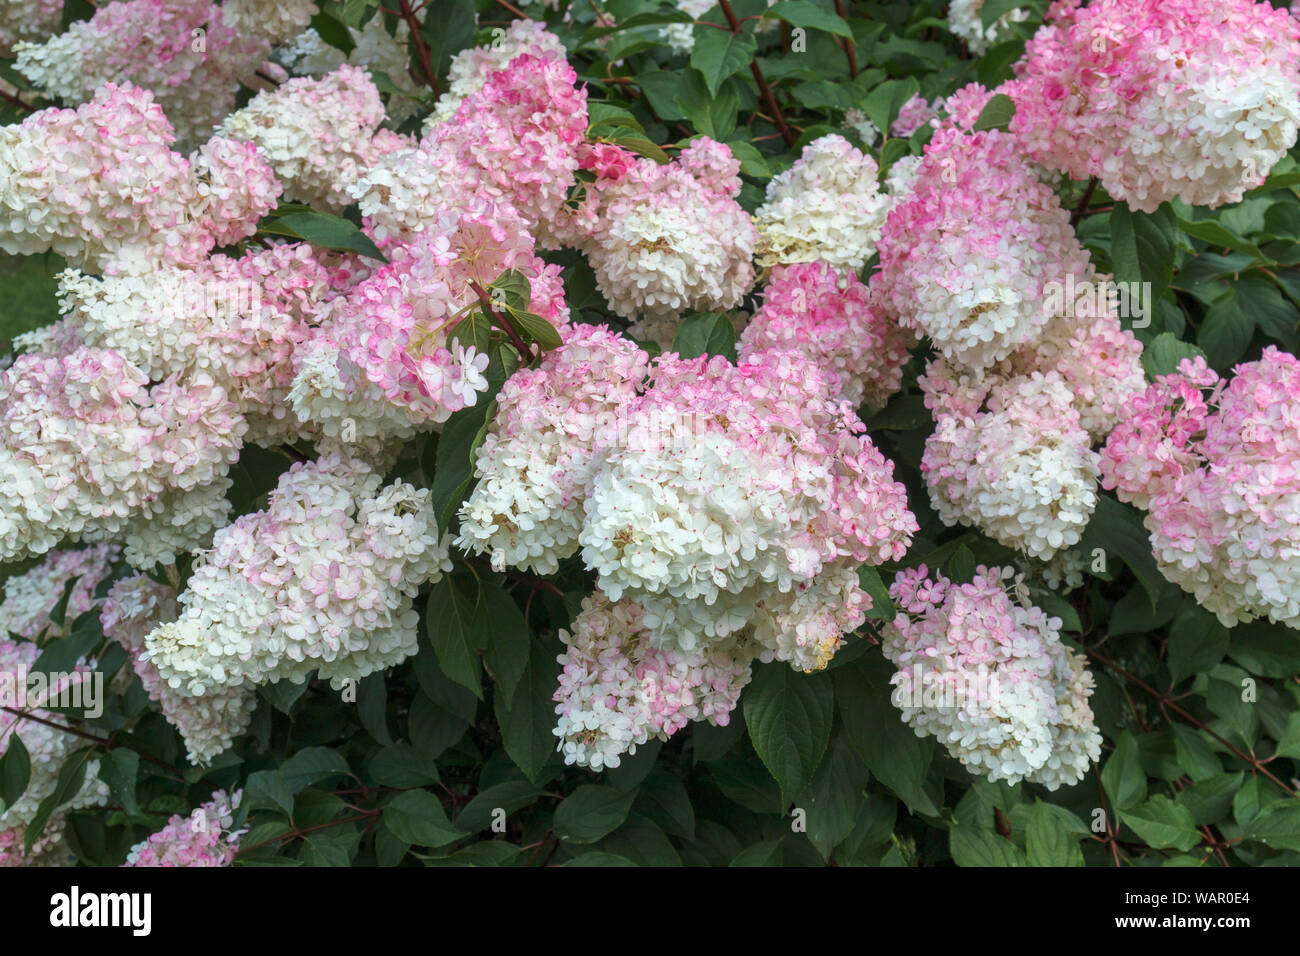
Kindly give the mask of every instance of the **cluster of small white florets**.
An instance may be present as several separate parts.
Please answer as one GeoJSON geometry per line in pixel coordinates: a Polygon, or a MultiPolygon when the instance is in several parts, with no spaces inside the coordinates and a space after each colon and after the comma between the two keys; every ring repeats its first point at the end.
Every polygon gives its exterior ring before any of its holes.
{"type": "Polygon", "coordinates": [[[822,261],[838,269],[860,269],[873,254],[892,203],[890,196],[880,191],[877,181],[878,169],[875,159],[855,148],[841,136],[829,135],[811,142],[791,168],[771,179],[766,188],[766,202],[754,214],[760,237],[757,261],[764,266],[822,261]]]}
{"type": "Polygon", "coordinates": [[[29,695],[33,686],[27,679],[42,651],[36,643],[0,637],[0,687],[6,694],[23,693],[27,707],[24,712],[35,718],[0,710],[0,758],[19,740],[27,752],[30,765],[30,778],[22,794],[9,806],[0,805],[0,866],[65,865],[70,854],[62,835],[66,814],[72,811],[104,804],[109,796],[108,786],[98,778],[99,760],[92,758],[87,761],[84,781],[78,790],[58,806],[55,816],[47,826],[40,840],[26,853],[23,849],[26,828],[36,816],[41,803],[55,792],[61,769],[71,753],[85,747],[87,742],[82,736],[58,728],[71,725],[68,716],[44,709],[40,704],[50,703],[90,671],[82,661],[62,682],[46,687],[46,697],[33,699],[29,695]]]}
{"type": "Polygon", "coordinates": [[[925,565],[899,573],[889,591],[900,611],[883,635],[882,651],[896,667],[893,701],[919,736],[933,736],[972,773],[1017,785],[1022,779],[1042,784],[1051,790],[1078,783],[1100,755],[1101,738],[1088,703],[1094,684],[1083,657],[1063,644],[1058,634],[1062,622],[1022,599],[1012,600],[1004,587],[1015,570],[979,567],[971,583],[952,582],[937,573],[932,581],[925,565]]]}
{"type": "Polygon", "coordinates": [[[15,42],[25,40],[29,41],[43,39],[56,32],[59,28],[64,0],[25,0],[25,2],[11,2],[0,5],[0,51],[10,55],[15,42]]]}
{"type": "Polygon", "coordinates": [[[979,528],[995,540],[1043,561],[1078,542],[1097,503],[1098,457],[1073,402],[1073,393],[1058,372],[1035,372],[1001,381],[955,375],[938,359],[921,380],[927,403],[936,420],[936,429],[927,441],[921,465],[932,503],[946,525],[963,524],[979,528]]]}
{"type": "Polygon", "coordinates": [[[80,338],[89,345],[112,349],[156,381],[173,374],[207,374],[230,395],[249,424],[247,440],[272,445],[301,436],[306,426],[286,409],[297,349],[309,338],[316,311],[363,270],[352,259],[330,263],[306,244],[288,244],[252,251],[238,259],[216,255],[194,268],[160,267],[146,275],[103,276],[102,280],[70,270],[60,276],[60,305],[80,338]]]}
{"type": "Polygon", "coordinates": [[[736,633],[767,607],[771,621],[831,622],[812,606],[820,601],[844,611],[833,627],[811,626],[787,646],[773,633],[770,652],[806,670],[824,667],[848,630],[859,625],[870,600],[856,586],[842,588],[842,562],[876,562],[900,555],[916,526],[890,465],[868,441],[847,406],[829,399],[829,386],[812,359],[787,351],[758,351],[736,367],[722,358],[683,360],[671,352],[654,361],[647,378],[644,356],[611,336],[571,341],[524,383],[536,395],[566,395],[571,376],[606,366],[632,376],[621,384],[616,378],[577,396],[573,404],[553,400],[538,410],[521,395],[507,393],[475,463],[480,483],[462,508],[460,547],[492,552],[498,568],[512,563],[549,569],[578,547],[604,593],[617,602],[626,594],[641,604],[656,646],[692,650],[736,633]]]}
{"type": "Polygon", "coordinates": [[[446,542],[440,540],[428,490],[418,490],[402,480],[382,487],[382,478],[366,465],[335,453],[313,462],[295,464],[281,478],[264,511],[243,516],[217,534],[179,599],[184,608],[178,620],[158,626],[145,638],[145,655],[172,688],[194,696],[283,680],[300,683],[313,671],[337,688],[407,659],[418,650],[417,617],[411,602],[422,583],[440,578],[450,567],[446,542]]]}
{"type": "Polygon", "coordinates": [[[256,143],[284,186],[286,199],[338,212],[352,201],[347,192],[382,154],[409,143],[392,133],[376,134],[386,115],[380,94],[364,70],[345,64],[320,79],[299,76],[274,89],[259,93],[246,107],[227,116],[220,126],[224,135],[256,143]]]}
{"type": "Polygon", "coordinates": [[[158,705],[164,717],[180,734],[193,764],[206,764],[229,747],[249,726],[257,700],[253,686],[222,688],[204,696],[191,696],[172,687],[161,678],[155,663],[142,659],[146,636],[158,626],[174,621],[180,614],[175,590],[144,575],[139,574],[116,581],[105,599],[100,614],[105,636],[117,641],[130,655],[133,667],[150,699],[158,705]]]}
{"type": "Polygon", "coordinates": [[[276,45],[286,42],[302,31],[319,11],[315,0],[223,0],[221,8],[224,21],[234,29],[245,33],[264,37],[276,45]]]}
{"type": "Polygon", "coordinates": [[[750,676],[753,651],[745,640],[724,641],[690,651],[656,647],[643,621],[645,610],[628,598],[615,602],[598,592],[584,599],[581,613],[573,620],[572,629],[559,631],[567,651],[558,658],[563,667],[554,698],[559,719],[554,730],[566,762],[597,770],[618,767],[624,754],[632,754],[650,739],[665,740],[692,721],[707,720],[714,725],[726,725],[750,676]]]}
{"type": "Polygon", "coordinates": [[[150,388],[148,375],[111,350],[78,346],[60,354],[23,355],[0,375],[0,560],[50,550],[66,536],[91,540],[127,536],[127,559],[141,568],[175,560],[175,550],[199,547],[215,526],[222,523],[230,505],[223,496],[230,483],[226,473],[236,459],[247,425],[223,389],[204,373],[182,380],[175,375],[150,388]]]}

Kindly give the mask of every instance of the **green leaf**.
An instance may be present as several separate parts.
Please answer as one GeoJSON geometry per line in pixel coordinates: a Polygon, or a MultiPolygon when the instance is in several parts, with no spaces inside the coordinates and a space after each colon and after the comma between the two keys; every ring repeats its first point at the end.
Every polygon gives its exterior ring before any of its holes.
{"type": "Polygon", "coordinates": [[[1115,280],[1122,283],[1147,282],[1151,284],[1151,294],[1147,301],[1154,302],[1160,299],[1172,280],[1176,242],[1175,217],[1168,204],[1162,204],[1155,213],[1148,214],[1130,211],[1127,203],[1117,203],[1109,216],[1112,235],[1112,258],[1115,280]]]}
{"type": "Polygon", "coordinates": [[[62,629],[66,621],[66,614],[71,595],[80,577],[75,575],[65,583],[62,594],[49,615],[49,619],[57,628],[62,629]]]}
{"type": "Polygon", "coordinates": [[[1131,732],[1125,731],[1116,743],[1114,750],[1106,761],[1101,774],[1103,788],[1117,811],[1127,810],[1137,806],[1145,800],[1147,791],[1146,776],[1141,764],[1138,742],[1131,732]]]}
{"type": "Polygon", "coordinates": [[[477,579],[451,574],[444,576],[434,587],[429,597],[425,615],[426,632],[437,656],[438,661],[447,677],[473,692],[478,698],[482,699],[480,650],[486,646],[485,618],[480,615],[481,593],[477,579]]]}
{"type": "Polygon", "coordinates": [[[1162,375],[1177,373],[1179,363],[1183,360],[1205,355],[1202,349],[1190,343],[1181,341],[1172,332],[1163,332],[1145,346],[1141,359],[1148,376],[1153,380],[1162,375]]]}
{"type": "Polygon", "coordinates": [[[505,693],[497,693],[494,697],[497,720],[501,730],[504,748],[510,758],[529,780],[536,781],[548,761],[557,749],[557,738],[553,732],[556,718],[553,699],[559,667],[556,658],[555,645],[534,640],[530,643],[528,664],[513,696],[507,699],[505,693]]]}
{"type": "Polygon", "coordinates": [[[1173,848],[1186,851],[1200,843],[1204,837],[1196,827],[1190,811],[1164,795],[1157,795],[1138,807],[1119,811],[1120,819],[1149,845],[1156,848],[1173,848]]]}
{"type": "Polygon", "coordinates": [[[17,731],[10,731],[6,744],[6,750],[0,757],[0,816],[16,803],[26,790],[30,781],[31,771],[30,756],[17,731]]]}
{"type": "Polygon", "coordinates": [[[1028,6],[1027,0],[985,0],[980,10],[981,24],[985,30],[994,25],[1001,17],[1015,10],[1028,6]]]}
{"type": "Polygon", "coordinates": [[[1175,683],[1189,676],[1209,670],[1223,660],[1229,646],[1230,637],[1228,631],[1215,616],[1194,604],[1184,600],[1169,632],[1168,653],[1168,664],[1172,679],[1175,683]]]}
{"type": "Polygon", "coordinates": [[[453,413],[444,425],[437,444],[436,461],[431,489],[431,501],[439,522],[439,531],[446,530],[454,513],[460,506],[469,487],[473,471],[473,450],[487,426],[492,405],[480,396],[474,405],[453,413]]]}
{"type": "Polygon", "coordinates": [[[521,332],[521,337],[526,341],[536,342],[546,350],[557,348],[563,343],[560,334],[548,320],[532,312],[506,305],[505,309],[511,320],[521,332]]]}
{"type": "Polygon", "coordinates": [[[1200,781],[1212,778],[1222,773],[1223,769],[1221,761],[1214,753],[1204,733],[1175,722],[1172,726],[1175,740],[1175,751],[1179,766],[1194,781],[1200,781]]]}
{"type": "Polygon", "coordinates": [[[484,661],[491,675],[500,685],[507,698],[512,698],[528,664],[531,634],[523,615],[513,598],[492,582],[482,581],[480,607],[485,607],[487,637],[484,661]]]}
{"type": "Polygon", "coordinates": [[[753,59],[757,46],[755,38],[750,34],[738,33],[697,25],[694,29],[694,42],[690,55],[690,65],[701,73],[710,95],[716,95],[723,81],[747,66],[753,59]]]}
{"type": "Polygon", "coordinates": [[[1207,242],[1217,248],[1228,248],[1234,251],[1243,253],[1262,259],[1266,259],[1256,245],[1244,239],[1215,219],[1191,221],[1178,217],[1177,222],[1182,231],[1189,235],[1207,242]]]}
{"type": "Polygon", "coordinates": [[[950,850],[955,864],[964,867],[990,867],[1025,866],[1027,862],[1022,852],[1012,843],[988,830],[956,825],[950,831],[950,850]]]}
{"type": "Polygon", "coordinates": [[[1255,840],[1275,849],[1300,851],[1300,801],[1292,800],[1263,809],[1244,828],[1243,834],[1247,840],[1255,840]]]}
{"type": "Polygon", "coordinates": [[[301,239],[319,247],[354,252],[382,262],[388,262],[373,241],[351,222],[341,217],[315,210],[303,212],[294,212],[265,221],[259,228],[261,232],[301,239]]]}
{"type": "Polygon", "coordinates": [[[382,745],[389,745],[392,741],[387,724],[387,690],[384,673],[380,671],[371,674],[361,680],[358,687],[358,715],[362,725],[375,741],[382,745]]]}
{"type": "Polygon", "coordinates": [[[762,14],[765,17],[780,18],[793,26],[824,31],[852,40],[853,33],[848,23],[841,17],[807,0],[784,0],[773,5],[762,14]]]}
{"type": "Polygon", "coordinates": [[[869,565],[863,565],[858,568],[859,583],[861,587],[871,597],[872,606],[866,613],[868,618],[890,620],[895,616],[895,608],[889,594],[888,589],[880,576],[878,569],[869,565]]]}
{"type": "Polygon", "coordinates": [[[702,355],[723,355],[734,363],[736,359],[736,334],[729,316],[723,313],[696,313],[683,319],[674,336],[673,349],[683,358],[695,358],[702,355]]]}
{"type": "Polygon", "coordinates": [[[750,738],[761,760],[778,783],[787,802],[811,779],[828,745],[834,706],[834,691],[826,674],[800,675],[782,661],[756,667],[753,680],[744,692],[743,709],[750,738]]]}
{"type": "Polygon", "coordinates": [[[258,686],[258,694],[277,710],[286,715],[290,715],[294,705],[308,689],[309,681],[304,679],[301,683],[294,683],[288,680],[282,680],[274,683],[258,686]]]}
{"type": "Polygon", "coordinates": [[[74,751],[64,762],[60,768],[54,788],[38,805],[37,809],[24,834],[24,854],[29,853],[34,842],[40,836],[53,813],[60,807],[74,798],[80,791],[86,776],[87,765],[94,751],[93,747],[74,751]]]}
{"type": "Polygon", "coordinates": [[[1191,813],[1193,823],[1199,826],[1218,822],[1226,817],[1230,811],[1234,797],[1241,788],[1245,775],[1241,772],[1219,774],[1207,779],[1196,782],[1179,793],[1175,799],[1191,813]]]}
{"type": "Polygon", "coordinates": [[[745,849],[730,862],[729,867],[778,867],[782,865],[782,839],[777,839],[763,841],[745,849]]]}
{"type": "Polygon", "coordinates": [[[346,55],[351,54],[355,49],[355,42],[345,24],[338,19],[328,13],[320,11],[311,18],[311,27],[326,44],[339,50],[346,55]]]}
{"type": "Polygon", "coordinates": [[[999,93],[993,96],[983,108],[973,128],[976,132],[995,129],[1006,131],[1015,115],[1015,104],[1008,95],[999,93]]]}
{"type": "Polygon", "coordinates": [[[140,761],[139,754],[126,748],[116,748],[105,753],[100,762],[98,773],[99,779],[109,786],[111,797],[129,814],[139,813],[135,792],[140,761]]]}
{"type": "Polygon", "coordinates": [[[666,832],[687,841],[695,840],[696,824],[694,810],[681,776],[654,767],[639,787],[635,807],[655,822],[666,832]]]}
{"type": "Polygon", "coordinates": [[[1136,509],[1107,495],[1099,495],[1096,508],[1082,538],[1083,546],[1086,550],[1100,548],[1109,555],[1118,555],[1136,576],[1148,595],[1153,609],[1157,608],[1161,596],[1174,588],[1161,574],[1153,556],[1149,539],[1140,514],[1136,509]]]}
{"type": "Polygon", "coordinates": [[[399,794],[384,806],[382,818],[385,826],[400,839],[415,846],[440,847],[464,838],[465,834],[452,826],[439,801],[434,795],[424,790],[409,790],[399,794]]]}
{"type": "Polygon", "coordinates": [[[740,160],[742,174],[761,179],[768,179],[772,174],[765,157],[751,143],[734,139],[727,144],[734,156],[740,160]]]}
{"type": "Polygon", "coordinates": [[[498,817],[497,810],[503,811],[506,817],[535,802],[540,795],[539,789],[527,780],[511,780],[482,789],[455,817],[454,825],[464,833],[473,833],[490,828],[498,817]]]}
{"type": "Polygon", "coordinates": [[[328,777],[349,774],[350,770],[347,761],[335,750],[325,747],[307,747],[294,754],[281,765],[281,769],[292,793],[296,794],[328,777]]]}
{"type": "Polygon", "coordinates": [[[888,134],[902,107],[913,96],[919,93],[919,84],[914,76],[898,80],[889,80],[878,85],[867,96],[863,105],[863,110],[871,121],[884,135],[888,134]]]}
{"type": "Polygon", "coordinates": [[[292,787],[283,771],[279,769],[257,771],[250,775],[245,783],[244,790],[249,808],[265,807],[281,811],[288,817],[292,818],[294,802],[294,796],[292,787]]]}
{"type": "Polygon", "coordinates": [[[853,828],[860,808],[864,801],[864,789],[871,775],[843,734],[837,735],[811,784],[802,799],[805,803],[807,835],[824,860],[829,860],[833,849],[850,834],[853,828]]]}
{"type": "Polygon", "coordinates": [[[724,143],[735,128],[740,104],[739,97],[730,83],[724,83],[715,95],[711,93],[703,75],[698,70],[690,69],[683,74],[678,84],[674,98],[682,112],[698,132],[724,143]]]}
{"type": "MultiPolygon", "coordinates": [[[[426,42],[433,71],[440,78],[446,73],[452,56],[464,49],[474,44],[477,17],[473,0],[438,0],[438,2],[426,4],[423,10],[423,20],[421,32],[426,42]]],[[[413,60],[412,75],[421,76],[421,69],[417,60],[413,60]]]]}
{"type": "Polygon", "coordinates": [[[1197,343],[1204,351],[1211,366],[1220,371],[1225,371],[1241,359],[1249,346],[1256,328],[1255,315],[1245,310],[1234,285],[1211,304],[1198,331],[1197,343]]]}
{"type": "Polygon", "coordinates": [[[933,754],[934,739],[918,737],[890,702],[889,678],[884,665],[863,661],[832,671],[836,705],[850,741],[874,776],[896,793],[914,812],[938,817],[940,810],[923,787],[933,754]]]}
{"type": "Polygon", "coordinates": [[[594,843],[621,826],[626,819],[636,795],[636,791],[623,792],[611,787],[591,784],[585,784],[577,787],[572,794],[562,801],[556,809],[554,819],[554,831],[562,841],[581,844],[594,843]]]}
{"type": "Polygon", "coordinates": [[[614,33],[646,26],[660,25],[676,23],[693,23],[694,17],[680,10],[666,9],[657,11],[641,12],[626,18],[621,18],[615,26],[601,26],[589,28],[578,41],[579,47],[588,45],[596,40],[614,33]]]}
{"type": "Polygon", "coordinates": [[[1078,835],[1070,829],[1056,813],[1052,812],[1051,806],[1037,799],[1029,815],[1029,822],[1026,832],[1026,843],[1028,862],[1030,866],[1082,866],[1084,862],[1078,841],[1078,835]]]}
{"type": "Polygon", "coordinates": [[[376,752],[370,761],[369,772],[374,781],[381,786],[387,786],[403,789],[422,787],[438,783],[439,779],[436,764],[422,756],[412,744],[405,741],[399,741],[376,752]]]}

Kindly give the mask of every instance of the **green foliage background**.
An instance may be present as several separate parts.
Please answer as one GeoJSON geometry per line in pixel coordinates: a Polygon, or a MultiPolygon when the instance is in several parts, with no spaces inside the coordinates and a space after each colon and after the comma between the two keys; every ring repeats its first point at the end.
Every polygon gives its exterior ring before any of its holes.
{"type": "MultiPolygon", "coordinates": [[[[888,701],[890,672],[872,634],[889,609],[884,586],[898,569],[924,563],[962,581],[980,564],[1011,563],[1012,553],[975,532],[945,528],[930,507],[918,466],[931,423],[914,382],[925,356],[916,354],[903,391],[868,421],[871,437],[896,464],[922,529],[905,562],[863,574],[878,601],[872,619],[821,674],[801,675],[780,664],[759,667],[728,727],[694,724],[665,744],[653,743],[604,774],[563,767],[552,734],[559,640],[593,582],[575,559],[550,581],[492,573],[484,562],[459,559],[455,573],[421,595],[423,650],[403,666],[361,682],[354,703],[322,683],[264,687],[250,734],[209,768],[188,767],[176,733],[149,706],[137,680],[87,729],[96,734],[115,809],[72,813],[72,843],[85,864],[118,863],[132,844],[220,788],[244,788],[242,865],[1098,865],[1169,866],[1276,865],[1300,863],[1300,635],[1264,622],[1226,629],[1156,571],[1138,512],[1106,495],[1079,548],[1105,551],[1107,566],[1066,597],[1038,588],[1033,600],[1064,620],[1067,640],[1086,652],[1098,684],[1092,703],[1106,742],[1101,762],[1080,785],[1050,793],[1037,785],[1007,786],[973,778],[931,740],[916,737],[888,701]]],[[[737,33],[720,7],[703,15],[691,56],[673,55],[660,28],[687,18],[658,0],[561,1],[559,11],[530,6],[563,39],[592,99],[593,132],[653,156],[700,133],[727,141],[743,162],[745,207],[754,210],[771,175],[789,166],[805,143],[833,131],[858,142],[843,116],[857,107],[885,131],[910,94],[940,97],[973,80],[991,86],[1008,77],[1044,5],[986,0],[986,20],[1019,5],[1035,15],[979,59],[946,30],[942,2],[735,1],[737,33]],[[787,142],[757,80],[762,75],[791,134],[787,142]]],[[[1102,272],[1152,283],[1160,294],[1150,326],[1139,330],[1151,375],[1172,370],[1178,358],[1201,351],[1221,373],[1273,343],[1294,353],[1300,345],[1300,167],[1289,157],[1241,203],[1212,212],[1168,203],[1152,216],[1131,211],[1096,190],[1077,228],[1102,272]]],[[[430,488],[448,521],[470,486],[470,453],[488,410],[482,401],[405,455],[394,472],[430,488]]],[[[512,16],[497,0],[433,0],[421,35],[443,88],[449,55],[472,43],[489,43],[512,16]]],[[[0,340],[55,319],[55,256],[0,260],[5,299],[0,340]]],[[[252,511],[292,457],[249,447],[236,470],[235,510],[252,511]]],[[[325,245],[357,243],[359,233],[297,207],[268,217],[267,234],[299,234],[325,245]]],[[[580,255],[560,254],[575,318],[626,325],[610,313],[580,255]]],[[[347,45],[346,30],[382,14],[373,0],[325,3],[315,25],[328,42],[347,45]]],[[[702,314],[682,323],[680,351],[735,354],[727,320],[702,314]]],[[[95,652],[104,642],[93,612],[65,624],[58,654],[95,652]]],[[[883,167],[924,147],[925,128],[908,139],[888,138],[873,151],[883,167]]],[[[13,752],[0,762],[0,799],[10,799],[22,776],[13,752]]],[[[388,96],[415,96],[429,112],[433,90],[405,91],[379,77],[388,96]]],[[[1060,183],[1067,209],[1081,203],[1087,183],[1060,183]]],[[[64,768],[64,795],[85,771],[79,757],[64,768]]],[[[108,652],[100,665],[112,674],[124,655],[108,652]]]]}

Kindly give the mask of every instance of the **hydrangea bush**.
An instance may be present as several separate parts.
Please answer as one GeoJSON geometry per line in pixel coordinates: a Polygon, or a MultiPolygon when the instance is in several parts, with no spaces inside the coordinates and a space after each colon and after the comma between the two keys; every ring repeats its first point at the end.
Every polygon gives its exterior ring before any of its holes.
{"type": "Polygon", "coordinates": [[[20,0],[0,11],[0,560],[0,866],[887,865],[1263,866],[1300,863],[1300,26],[1284,3],[1249,0],[719,0],[167,0],[20,0]]]}

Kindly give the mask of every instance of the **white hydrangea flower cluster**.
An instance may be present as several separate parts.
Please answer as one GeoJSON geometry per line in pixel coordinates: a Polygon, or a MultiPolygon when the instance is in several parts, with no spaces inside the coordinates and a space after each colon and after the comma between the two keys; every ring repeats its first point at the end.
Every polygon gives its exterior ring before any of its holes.
{"type": "MultiPolygon", "coordinates": [[[[99,760],[94,758],[87,761],[84,781],[78,791],[59,807],[40,844],[33,846],[31,855],[22,853],[26,826],[32,822],[42,801],[54,792],[61,768],[71,753],[87,746],[87,740],[58,727],[69,726],[69,717],[43,709],[39,704],[53,702],[50,696],[43,701],[28,699],[29,713],[41,721],[0,710],[0,756],[4,755],[15,739],[20,739],[30,759],[30,779],[23,793],[0,813],[0,866],[41,864],[56,865],[66,863],[70,854],[62,838],[63,822],[70,811],[106,804],[109,796],[109,787],[98,778],[99,760]]],[[[42,651],[37,644],[0,637],[0,685],[13,689],[21,683],[25,694],[31,690],[27,678],[42,651]]],[[[47,694],[58,694],[70,685],[63,683],[47,689],[47,694]]],[[[70,680],[81,680],[77,675],[86,672],[83,663],[70,680]]]]}
{"type": "Polygon", "coordinates": [[[1014,38],[1010,25],[1030,19],[1030,11],[1019,8],[1010,10],[1000,16],[986,28],[983,23],[982,12],[985,0],[951,0],[948,12],[948,28],[952,33],[966,42],[969,51],[974,57],[983,56],[995,43],[1014,38]]]}
{"type": "Polygon", "coordinates": [[[229,747],[249,726],[257,703],[255,690],[250,685],[218,690],[205,696],[190,696],[173,688],[162,679],[154,663],[142,659],[146,636],[158,626],[176,620],[180,613],[175,590],[140,573],[115,581],[104,602],[100,615],[105,635],[116,641],[130,654],[134,670],[152,701],[158,705],[164,717],[181,735],[191,762],[197,765],[206,764],[229,747]]]}
{"type": "Polygon", "coordinates": [[[645,611],[629,598],[615,602],[599,592],[584,599],[581,613],[573,620],[572,631],[559,631],[567,651],[557,659],[564,666],[554,698],[559,719],[554,730],[566,763],[596,770],[618,767],[624,754],[635,754],[636,748],[651,739],[665,740],[690,722],[704,720],[725,727],[750,676],[755,647],[742,640],[720,642],[692,651],[657,648],[643,622],[645,611]]]}
{"type": "Polygon", "coordinates": [[[1101,739],[1088,702],[1095,684],[1082,656],[1064,645],[1059,636],[1061,619],[1047,616],[1039,607],[1009,598],[1003,583],[1016,573],[1010,568],[979,567],[971,583],[958,584],[937,573],[932,580],[925,565],[899,573],[889,591],[900,611],[883,635],[882,651],[895,666],[893,701],[919,736],[933,736],[972,773],[1015,785],[1025,779],[1053,790],[1078,783],[1100,756],[1101,739]]]}
{"type": "Polygon", "coordinates": [[[643,322],[633,332],[648,333],[663,346],[670,345],[675,322],[685,310],[707,311],[735,309],[756,278],[751,261],[758,236],[749,216],[735,200],[740,191],[739,162],[725,145],[702,136],[685,148],[675,162],[664,165],[640,157],[617,180],[589,184],[588,190],[595,193],[599,213],[590,233],[575,243],[587,254],[599,288],[616,314],[643,322]]]}
{"type": "Polygon", "coordinates": [[[766,201],[754,214],[760,237],[757,261],[763,266],[823,261],[840,270],[859,270],[874,253],[893,200],[879,189],[877,162],[839,135],[827,135],[805,146],[802,156],[789,169],[772,178],[766,188],[766,201]]]}
{"type": "Polygon", "coordinates": [[[622,413],[636,398],[639,384],[648,373],[649,357],[635,343],[602,327],[577,327],[563,347],[549,351],[535,368],[521,369],[506,382],[498,395],[496,416],[475,458],[475,489],[462,507],[457,547],[490,554],[494,567],[518,567],[543,575],[556,573],[560,561],[578,552],[585,494],[602,459],[598,451],[616,440],[622,413]]]}
{"type": "Polygon", "coordinates": [[[322,78],[297,77],[276,88],[258,93],[247,106],[225,117],[219,130],[226,136],[255,142],[284,186],[285,198],[337,213],[352,202],[348,192],[382,155],[406,141],[392,133],[376,134],[386,115],[380,93],[364,70],[345,64],[322,78]]]}
{"type": "Polygon", "coordinates": [[[401,662],[418,651],[417,616],[411,601],[421,585],[451,570],[446,540],[440,540],[428,490],[418,490],[402,480],[382,487],[382,477],[364,464],[334,452],[314,462],[297,463],[282,476],[264,511],[246,515],[218,532],[179,600],[184,609],[176,621],[162,624],[146,635],[144,655],[172,688],[197,697],[280,680],[302,683],[313,670],[336,688],[401,662]]]}
{"type": "Polygon", "coordinates": [[[91,540],[127,536],[126,559],[140,568],[175,561],[174,544],[189,550],[200,545],[217,524],[223,523],[229,505],[222,496],[230,484],[227,472],[237,457],[247,425],[224,390],[203,373],[182,381],[175,375],[150,388],[148,375],[112,351],[79,346],[63,354],[23,355],[0,375],[0,560],[48,551],[66,536],[91,540]]]}
{"type": "Polygon", "coordinates": [[[936,429],[927,442],[921,465],[933,505],[946,525],[963,524],[977,527],[995,540],[1043,561],[1078,542],[1096,505],[1099,458],[1075,408],[1073,393],[1058,372],[1037,372],[1003,381],[954,378],[939,360],[930,367],[922,383],[928,406],[936,418],[936,429]]]}
{"type": "Polygon", "coordinates": [[[15,43],[23,40],[30,41],[44,39],[59,30],[64,0],[17,0],[0,5],[0,51],[10,55],[15,43]]]}
{"type": "Polygon", "coordinates": [[[320,12],[315,0],[223,0],[221,8],[224,21],[238,32],[264,37],[276,46],[288,41],[306,27],[315,15],[320,12]]]}

